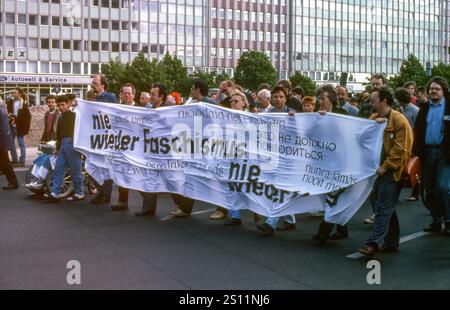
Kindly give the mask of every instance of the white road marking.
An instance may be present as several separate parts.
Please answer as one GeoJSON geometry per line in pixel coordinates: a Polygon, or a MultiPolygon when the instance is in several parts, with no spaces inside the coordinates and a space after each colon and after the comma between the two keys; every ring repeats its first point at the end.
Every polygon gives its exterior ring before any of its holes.
{"type": "MultiPolygon", "coordinates": [[[[431,233],[427,232],[419,231],[421,232],[414,233],[400,238],[400,244],[406,242],[410,241],[417,238],[430,234],[431,233]]],[[[353,252],[355,253],[350,254],[345,257],[353,259],[358,259],[365,256],[364,254],[357,252],[353,252]]]]}
{"type": "MultiPolygon", "coordinates": [[[[191,215],[191,216],[193,215],[205,213],[211,212],[216,210],[216,208],[212,208],[210,209],[209,209],[201,211],[192,212],[191,215]]],[[[175,218],[172,216],[168,216],[170,217],[165,217],[160,220],[163,221],[169,220],[175,218]]]]}

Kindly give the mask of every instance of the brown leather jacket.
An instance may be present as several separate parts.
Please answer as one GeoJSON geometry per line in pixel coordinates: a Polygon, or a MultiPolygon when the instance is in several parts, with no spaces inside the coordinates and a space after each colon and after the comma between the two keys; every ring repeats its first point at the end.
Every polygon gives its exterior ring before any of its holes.
{"type": "MultiPolygon", "coordinates": [[[[403,168],[406,162],[407,162],[411,155],[413,140],[413,132],[406,118],[399,112],[391,109],[389,120],[387,121],[387,125],[384,131],[383,146],[386,156],[384,162],[381,163],[381,167],[387,170],[391,170],[395,181],[400,181],[403,168]]],[[[376,113],[369,118],[373,120],[379,117],[376,113]]]]}

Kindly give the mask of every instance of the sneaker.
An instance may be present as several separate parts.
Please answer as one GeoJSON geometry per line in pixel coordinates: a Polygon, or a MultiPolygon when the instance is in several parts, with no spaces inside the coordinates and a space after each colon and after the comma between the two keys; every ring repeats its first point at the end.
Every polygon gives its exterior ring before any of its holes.
{"type": "Polygon", "coordinates": [[[71,196],[66,199],[68,201],[78,201],[83,200],[86,198],[84,197],[86,196],[82,195],[75,194],[71,196]]]}
{"type": "Polygon", "coordinates": [[[171,214],[173,218],[184,218],[189,217],[192,215],[188,213],[186,213],[179,208],[178,207],[175,211],[171,211],[170,214],[171,214]]]}
{"type": "Polygon", "coordinates": [[[32,182],[27,184],[25,184],[25,188],[26,187],[33,190],[39,190],[43,189],[44,185],[44,183],[39,183],[36,181],[32,182]]]}
{"type": "Polygon", "coordinates": [[[258,230],[262,231],[264,234],[268,235],[272,235],[274,234],[274,230],[272,226],[271,226],[267,223],[261,223],[263,224],[259,224],[256,226],[258,230]]]}
{"type": "Polygon", "coordinates": [[[367,217],[364,221],[364,224],[373,224],[375,220],[375,214],[371,215],[368,219],[367,217]]]}
{"type": "Polygon", "coordinates": [[[225,219],[227,216],[224,212],[220,210],[216,210],[209,218],[211,220],[216,220],[225,219]]]}
{"type": "Polygon", "coordinates": [[[59,195],[52,193],[47,193],[43,196],[46,198],[47,198],[48,202],[58,202],[60,200],[59,195]]]}

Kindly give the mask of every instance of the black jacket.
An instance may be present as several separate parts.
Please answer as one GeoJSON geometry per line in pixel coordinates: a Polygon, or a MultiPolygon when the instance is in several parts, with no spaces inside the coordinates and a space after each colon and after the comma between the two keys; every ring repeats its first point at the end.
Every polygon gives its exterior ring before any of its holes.
{"type": "MultiPolygon", "coordinates": [[[[417,117],[414,128],[414,150],[423,163],[425,154],[425,140],[427,121],[426,122],[429,109],[429,104],[422,104],[417,117]]],[[[447,161],[450,165],[450,97],[446,98],[446,103],[444,115],[444,141],[443,139],[444,151],[447,161]]]]}
{"type": "MultiPolygon", "coordinates": [[[[27,136],[30,130],[31,120],[31,115],[28,106],[24,101],[21,108],[19,108],[17,117],[15,117],[14,116],[17,130],[17,136],[27,136]]],[[[11,100],[7,102],[7,109],[9,114],[13,114],[14,110],[14,102],[15,101],[11,100]]]]}

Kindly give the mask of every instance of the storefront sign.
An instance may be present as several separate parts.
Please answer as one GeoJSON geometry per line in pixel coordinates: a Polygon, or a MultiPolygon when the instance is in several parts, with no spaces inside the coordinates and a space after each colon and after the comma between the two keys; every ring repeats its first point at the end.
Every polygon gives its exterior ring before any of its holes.
{"type": "Polygon", "coordinates": [[[74,85],[78,84],[87,85],[91,84],[91,78],[88,76],[72,76],[50,75],[42,75],[20,74],[0,74],[0,83],[11,84],[47,84],[70,85],[74,85]]]}

